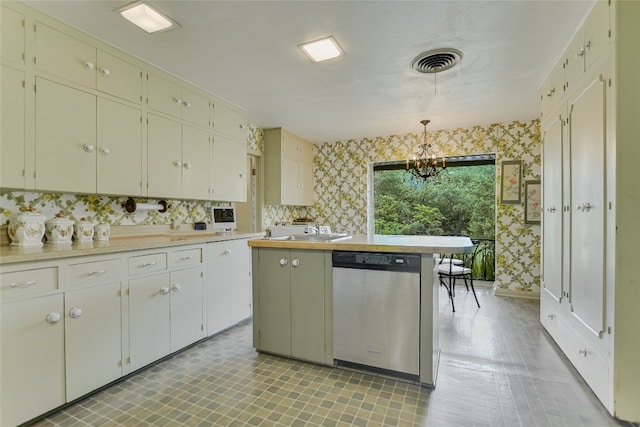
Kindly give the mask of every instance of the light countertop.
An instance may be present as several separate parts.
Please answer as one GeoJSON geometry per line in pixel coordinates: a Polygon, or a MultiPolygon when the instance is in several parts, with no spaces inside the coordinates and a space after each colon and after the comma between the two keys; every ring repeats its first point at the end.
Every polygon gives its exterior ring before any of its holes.
{"type": "Polygon", "coordinates": [[[405,235],[354,235],[351,239],[329,242],[320,242],[279,240],[264,238],[249,240],[249,245],[253,247],[280,248],[324,250],[364,251],[369,252],[424,253],[459,253],[470,252],[474,246],[468,237],[448,236],[427,236],[405,235]]]}
{"type": "Polygon", "coordinates": [[[264,233],[248,233],[236,232],[216,233],[209,231],[191,231],[185,232],[135,235],[118,235],[107,241],[96,241],[85,243],[74,243],[70,245],[59,245],[45,244],[40,247],[20,247],[5,245],[0,245],[0,265],[22,262],[37,261],[80,256],[104,254],[138,250],[152,249],[213,242],[263,237],[264,233]]]}

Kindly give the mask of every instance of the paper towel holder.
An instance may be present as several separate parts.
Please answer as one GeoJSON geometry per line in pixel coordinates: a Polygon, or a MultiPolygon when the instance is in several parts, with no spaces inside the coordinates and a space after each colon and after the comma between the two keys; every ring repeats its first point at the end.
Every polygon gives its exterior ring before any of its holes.
{"type": "Polygon", "coordinates": [[[134,198],[130,197],[121,205],[127,212],[132,213],[138,210],[157,210],[161,213],[164,213],[172,206],[164,200],[160,200],[157,204],[141,203],[137,203],[134,198]]]}

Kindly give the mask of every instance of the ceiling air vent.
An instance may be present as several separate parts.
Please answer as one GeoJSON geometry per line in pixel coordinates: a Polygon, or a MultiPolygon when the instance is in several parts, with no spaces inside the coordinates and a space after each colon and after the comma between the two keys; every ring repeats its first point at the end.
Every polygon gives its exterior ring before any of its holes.
{"type": "Polygon", "coordinates": [[[424,52],[420,54],[411,61],[411,68],[416,71],[422,73],[438,73],[449,69],[459,63],[463,56],[461,51],[451,48],[442,48],[424,52]]]}

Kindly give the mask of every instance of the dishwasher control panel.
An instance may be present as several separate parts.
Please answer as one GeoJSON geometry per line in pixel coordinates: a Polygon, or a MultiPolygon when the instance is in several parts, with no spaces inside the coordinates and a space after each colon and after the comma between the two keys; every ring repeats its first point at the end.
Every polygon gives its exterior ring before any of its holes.
{"type": "Polygon", "coordinates": [[[415,271],[419,272],[420,268],[420,254],[414,254],[375,253],[363,252],[334,251],[332,255],[333,267],[371,269],[409,271],[415,271]]]}

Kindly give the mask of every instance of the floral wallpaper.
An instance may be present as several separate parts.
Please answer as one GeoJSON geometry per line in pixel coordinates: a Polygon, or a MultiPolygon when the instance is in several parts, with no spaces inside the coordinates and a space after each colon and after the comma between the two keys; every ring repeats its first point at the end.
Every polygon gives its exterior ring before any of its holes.
{"type": "MultiPolygon", "coordinates": [[[[541,149],[539,120],[526,122],[500,123],[466,129],[439,130],[429,133],[435,149],[447,156],[494,153],[496,157],[496,260],[496,280],[494,286],[497,294],[515,295],[540,294],[540,226],[524,224],[524,204],[500,204],[500,161],[505,160],[523,160],[521,188],[525,180],[540,179],[541,149]]],[[[315,218],[318,224],[331,226],[333,231],[355,233],[366,233],[371,222],[369,204],[373,202],[369,198],[369,166],[371,162],[402,160],[412,157],[417,141],[421,140],[423,134],[407,134],[323,143],[316,146],[314,154],[314,185],[316,201],[313,207],[266,206],[264,212],[264,223],[267,227],[277,221],[290,221],[294,218],[304,216],[315,218]]]]}

